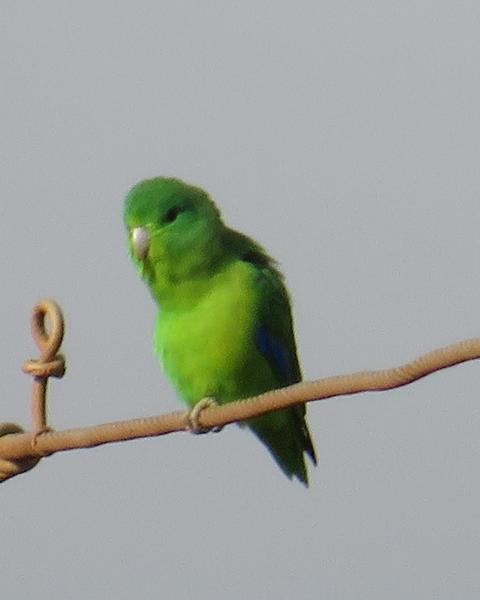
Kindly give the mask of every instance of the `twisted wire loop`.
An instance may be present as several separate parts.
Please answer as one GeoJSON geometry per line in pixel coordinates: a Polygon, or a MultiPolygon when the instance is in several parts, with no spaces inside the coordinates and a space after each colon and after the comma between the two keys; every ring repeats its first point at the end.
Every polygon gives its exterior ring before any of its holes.
{"type": "Polygon", "coordinates": [[[25,362],[21,369],[34,377],[32,393],[32,429],[35,435],[33,442],[34,446],[38,435],[48,430],[46,412],[46,396],[48,377],[62,378],[65,372],[65,361],[63,356],[58,352],[63,339],[64,329],[64,321],[61,309],[55,301],[48,299],[44,299],[37,303],[33,310],[31,323],[32,335],[40,352],[40,359],[32,359],[25,362]],[[47,318],[50,322],[49,332],[47,330],[47,318]]]}
{"type": "MultiPolygon", "coordinates": [[[[21,368],[24,372],[33,376],[32,401],[32,433],[26,434],[21,426],[11,423],[0,423],[0,439],[6,436],[18,437],[18,433],[28,437],[30,450],[18,456],[0,455],[0,482],[32,468],[38,463],[41,457],[50,454],[37,448],[39,436],[51,430],[47,427],[46,408],[46,395],[48,378],[52,376],[60,378],[65,374],[65,360],[58,352],[63,339],[64,327],[64,322],[61,310],[57,303],[52,300],[44,299],[37,303],[33,310],[31,322],[32,335],[40,352],[40,358],[26,361],[21,368]],[[49,323],[47,328],[47,319],[49,323]]],[[[2,441],[7,442],[7,437],[2,441]]]]}

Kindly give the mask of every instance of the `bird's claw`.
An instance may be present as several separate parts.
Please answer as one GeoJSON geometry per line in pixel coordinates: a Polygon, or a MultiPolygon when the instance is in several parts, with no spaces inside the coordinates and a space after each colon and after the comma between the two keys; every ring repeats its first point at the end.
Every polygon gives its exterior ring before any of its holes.
{"type": "Polygon", "coordinates": [[[222,430],[223,426],[207,427],[200,425],[199,418],[202,411],[206,408],[218,406],[218,404],[214,397],[205,397],[196,403],[192,409],[186,413],[187,428],[191,433],[198,434],[203,434],[212,431],[216,433],[222,430]]]}

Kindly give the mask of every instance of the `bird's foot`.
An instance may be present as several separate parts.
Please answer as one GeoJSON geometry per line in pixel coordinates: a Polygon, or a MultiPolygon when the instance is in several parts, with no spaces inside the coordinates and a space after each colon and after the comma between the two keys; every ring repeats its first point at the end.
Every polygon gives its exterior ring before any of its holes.
{"type": "Polygon", "coordinates": [[[200,425],[199,420],[202,411],[207,408],[219,405],[215,398],[211,397],[205,397],[196,403],[192,409],[186,413],[187,428],[191,433],[198,434],[203,434],[212,431],[216,433],[222,430],[223,426],[207,427],[200,425]]]}

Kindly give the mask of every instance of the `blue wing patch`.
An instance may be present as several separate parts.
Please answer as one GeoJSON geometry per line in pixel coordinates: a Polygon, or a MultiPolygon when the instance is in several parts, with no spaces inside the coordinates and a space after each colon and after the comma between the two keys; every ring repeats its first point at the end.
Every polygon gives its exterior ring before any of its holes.
{"type": "Polygon", "coordinates": [[[280,382],[288,383],[292,382],[295,378],[293,371],[291,362],[287,348],[280,343],[275,338],[271,336],[266,326],[262,325],[256,328],[255,337],[256,346],[269,363],[272,369],[280,382]]]}

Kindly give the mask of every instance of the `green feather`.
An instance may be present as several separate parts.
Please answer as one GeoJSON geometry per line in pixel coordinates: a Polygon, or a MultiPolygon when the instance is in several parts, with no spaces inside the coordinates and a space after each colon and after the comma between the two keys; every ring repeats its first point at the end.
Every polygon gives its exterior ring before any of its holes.
{"type": "MultiPolygon", "coordinates": [[[[128,194],[125,203],[124,220],[129,236],[130,253],[140,275],[146,282],[159,309],[154,334],[154,348],[163,368],[181,397],[190,407],[205,397],[213,397],[221,404],[255,395],[300,381],[301,375],[296,352],[289,298],[281,275],[274,262],[254,240],[225,226],[217,208],[205,191],[173,178],[158,177],[140,182],[128,194]]],[[[316,464],[316,456],[305,419],[304,405],[276,411],[245,422],[267,447],[284,473],[308,485],[304,453],[316,464]]]]}

